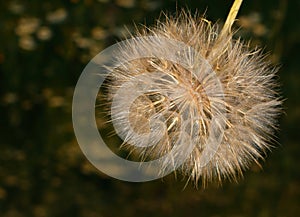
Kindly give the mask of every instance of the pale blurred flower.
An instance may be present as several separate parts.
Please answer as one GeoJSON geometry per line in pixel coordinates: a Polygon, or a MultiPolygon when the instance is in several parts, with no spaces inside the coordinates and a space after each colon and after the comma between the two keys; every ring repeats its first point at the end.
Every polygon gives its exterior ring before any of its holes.
{"type": "Polygon", "coordinates": [[[99,27],[94,27],[91,32],[92,37],[96,40],[101,40],[105,38],[106,36],[107,38],[107,33],[103,28],[99,27]]]}
{"type": "Polygon", "coordinates": [[[48,210],[44,207],[40,205],[36,205],[35,207],[34,205],[32,212],[33,210],[34,216],[42,217],[46,217],[48,216],[47,211],[48,210]]]}
{"type": "Polygon", "coordinates": [[[61,178],[57,177],[53,177],[55,178],[52,178],[51,183],[51,185],[56,187],[60,186],[62,182],[61,178]]]}
{"type": "Polygon", "coordinates": [[[36,47],[36,43],[32,36],[28,35],[25,35],[25,36],[20,37],[19,42],[19,47],[25,50],[31,51],[35,49],[36,47]]]}
{"type": "Polygon", "coordinates": [[[142,1],[141,3],[141,7],[146,10],[151,11],[155,10],[161,7],[162,3],[162,1],[156,0],[155,1],[153,0],[152,1],[146,0],[147,1],[142,1]]]}
{"type": "Polygon", "coordinates": [[[238,24],[245,29],[249,30],[247,31],[251,31],[255,34],[259,36],[262,36],[266,34],[268,30],[267,30],[266,26],[261,23],[261,18],[260,14],[254,12],[246,16],[241,16],[238,20],[238,24]]]}
{"type": "Polygon", "coordinates": [[[18,36],[22,36],[31,34],[35,32],[38,28],[40,24],[40,20],[38,18],[34,18],[35,17],[31,18],[22,18],[20,19],[16,28],[15,31],[18,36]]]}
{"type": "Polygon", "coordinates": [[[116,0],[116,4],[119,6],[127,8],[131,8],[135,6],[135,0],[116,0]]]}
{"type": "Polygon", "coordinates": [[[27,110],[28,110],[32,109],[33,105],[32,101],[27,99],[25,100],[23,100],[21,105],[22,109],[27,110]]]}
{"type": "Polygon", "coordinates": [[[63,22],[67,17],[68,15],[67,11],[63,8],[60,8],[56,10],[48,13],[46,16],[46,20],[51,23],[55,24],[63,22]]]}
{"type": "Polygon", "coordinates": [[[37,38],[41,40],[49,40],[52,36],[52,32],[50,28],[45,26],[43,26],[38,29],[36,35],[37,33],[37,38]]]}
{"type": "Polygon", "coordinates": [[[51,98],[50,96],[49,103],[49,107],[54,107],[52,108],[59,107],[60,107],[64,105],[65,101],[65,99],[63,97],[59,96],[52,96],[51,98]]]}
{"type": "Polygon", "coordinates": [[[266,34],[267,33],[267,29],[265,25],[261,24],[256,24],[253,28],[253,33],[258,36],[262,36],[266,34]]]}
{"type": "Polygon", "coordinates": [[[6,198],[7,194],[6,190],[4,188],[0,187],[0,199],[2,200],[6,198]]]}
{"type": "Polygon", "coordinates": [[[243,28],[250,28],[254,25],[261,22],[261,16],[260,14],[256,12],[253,12],[248,15],[246,16],[240,16],[238,20],[240,24],[243,28]]]}
{"type": "Polygon", "coordinates": [[[99,2],[103,3],[107,3],[111,1],[112,0],[96,0],[99,2]]]}
{"type": "Polygon", "coordinates": [[[42,94],[44,98],[49,99],[52,95],[53,97],[53,90],[50,88],[45,88],[42,90],[42,94]]]}
{"type": "Polygon", "coordinates": [[[17,14],[21,14],[24,10],[25,9],[24,5],[19,2],[15,1],[11,1],[8,6],[8,8],[12,13],[17,14]]]}
{"type": "Polygon", "coordinates": [[[84,37],[78,36],[76,36],[74,40],[76,44],[78,47],[83,49],[90,48],[94,43],[94,41],[92,39],[84,37]]]}
{"type": "Polygon", "coordinates": [[[14,175],[9,175],[5,177],[3,181],[5,181],[3,182],[9,186],[17,186],[19,182],[19,181],[18,177],[14,175]]]}
{"type": "Polygon", "coordinates": [[[6,93],[3,97],[3,103],[6,104],[11,104],[15,103],[18,99],[18,96],[15,94],[17,93],[10,92],[6,93]]]}

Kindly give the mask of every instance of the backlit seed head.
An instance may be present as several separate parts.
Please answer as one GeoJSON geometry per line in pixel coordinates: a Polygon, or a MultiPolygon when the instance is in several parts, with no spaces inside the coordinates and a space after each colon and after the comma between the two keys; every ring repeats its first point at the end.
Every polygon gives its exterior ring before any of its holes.
{"type": "MultiPolygon", "coordinates": [[[[133,152],[138,153],[142,160],[159,158],[170,152],[175,146],[179,150],[174,152],[173,160],[185,154],[185,144],[188,150],[188,143],[192,143],[193,149],[184,162],[178,169],[197,183],[201,179],[204,186],[211,181],[221,182],[225,179],[235,180],[242,175],[242,171],[250,167],[251,163],[256,163],[265,156],[265,152],[270,146],[274,132],[278,126],[277,119],[281,111],[281,100],[278,95],[278,84],[275,78],[277,70],[269,64],[260,50],[252,50],[239,39],[232,39],[232,34],[220,34],[218,24],[212,24],[203,17],[186,12],[182,12],[174,17],[166,16],[164,21],[158,21],[154,27],[145,29],[136,33],[136,37],[149,36],[161,37],[182,42],[196,51],[197,55],[190,55],[186,51],[181,57],[187,63],[191,63],[188,67],[169,61],[168,56],[161,58],[150,57],[132,60],[116,68],[111,69],[111,81],[109,85],[110,93],[109,97],[111,102],[122,86],[137,76],[137,82],[127,88],[128,92],[121,99],[111,105],[116,114],[112,119],[118,126],[118,133],[124,141],[124,146],[133,152]],[[204,164],[201,159],[205,149],[210,150],[209,136],[215,130],[215,134],[222,133],[220,143],[210,161],[204,164]],[[133,100],[128,110],[124,112],[124,103],[128,102],[131,92],[145,87],[149,89],[133,100]],[[200,58],[204,59],[212,69],[217,78],[212,77],[205,67],[199,63],[200,58]],[[222,91],[216,91],[216,84],[215,79],[219,80],[222,91]],[[222,123],[221,132],[213,128],[222,123]],[[146,140],[144,136],[152,132],[154,134],[146,140]],[[198,69],[198,76],[191,72],[194,69],[198,69]],[[217,114],[216,124],[211,124],[217,114]],[[141,145],[136,147],[132,143],[141,145]],[[155,73],[160,73],[157,77],[155,73]],[[128,112],[128,116],[123,114],[128,112]]],[[[125,52],[118,53],[116,58],[123,62],[136,52],[134,45],[128,45],[125,52]]],[[[172,160],[162,161],[161,170],[163,171],[172,165],[172,160]]],[[[150,51],[157,48],[151,47],[145,40],[144,49],[150,51]]],[[[167,50],[165,55],[169,55],[167,50]]]]}

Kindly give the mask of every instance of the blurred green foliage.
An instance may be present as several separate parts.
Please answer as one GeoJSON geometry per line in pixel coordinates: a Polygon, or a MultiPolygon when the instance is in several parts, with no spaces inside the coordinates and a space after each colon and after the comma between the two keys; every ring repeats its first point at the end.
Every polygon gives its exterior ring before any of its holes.
{"type": "Polygon", "coordinates": [[[0,216],[7,217],[35,216],[39,217],[72,216],[84,217],[103,216],[215,216],[259,216],[263,217],[274,216],[292,217],[300,214],[300,176],[299,167],[300,141],[299,137],[300,105],[300,39],[300,29],[299,20],[300,2],[296,0],[288,0],[244,1],[237,24],[239,28],[237,35],[246,40],[251,39],[251,46],[260,46],[265,48],[274,64],[282,65],[279,73],[283,95],[287,99],[284,104],[286,113],[281,119],[281,130],[278,134],[279,143],[263,164],[263,171],[256,167],[252,168],[238,184],[225,182],[222,187],[211,185],[207,190],[196,189],[190,184],[183,190],[186,181],[176,180],[172,174],[164,179],[145,183],[128,183],[112,179],[97,171],[85,158],[81,152],[74,136],[71,118],[71,106],[73,90],[84,67],[92,57],[106,47],[127,36],[129,31],[135,28],[134,23],[152,25],[162,10],[174,13],[177,8],[188,8],[192,11],[206,12],[208,20],[223,22],[231,5],[231,1],[211,0],[194,1],[124,0],[43,0],[14,0],[0,2],[0,130],[1,134],[0,177],[0,216]]]}

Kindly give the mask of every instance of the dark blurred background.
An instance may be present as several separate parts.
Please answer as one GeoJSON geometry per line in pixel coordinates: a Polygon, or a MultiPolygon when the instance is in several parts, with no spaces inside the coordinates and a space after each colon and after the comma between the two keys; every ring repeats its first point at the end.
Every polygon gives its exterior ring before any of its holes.
{"type": "Polygon", "coordinates": [[[135,28],[134,23],[152,25],[159,16],[161,10],[174,14],[177,8],[188,8],[193,12],[206,13],[207,20],[223,22],[233,1],[217,0],[178,1],[140,0],[14,0],[0,2],[0,131],[0,217],[41,217],[72,216],[76,217],[153,216],[207,216],[216,217],[220,216],[241,217],[251,216],[270,217],[274,216],[291,217],[300,216],[300,174],[299,170],[300,156],[300,96],[300,26],[299,22],[300,0],[256,0],[243,2],[236,27],[240,29],[237,35],[246,40],[251,39],[251,46],[262,46],[272,62],[281,66],[279,74],[283,95],[286,100],[284,104],[285,112],[281,119],[281,129],[277,136],[279,144],[268,155],[263,165],[263,171],[254,165],[237,184],[226,182],[220,187],[213,184],[206,189],[197,189],[190,183],[185,189],[186,180],[176,179],[171,175],[159,180],[146,183],[129,183],[113,179],[97,171],[86,159],[79,148],[72,128],[71,107],[73,90],[84,67],[92,57],[106,47],[127,36],[129,31],[135,28]]]}

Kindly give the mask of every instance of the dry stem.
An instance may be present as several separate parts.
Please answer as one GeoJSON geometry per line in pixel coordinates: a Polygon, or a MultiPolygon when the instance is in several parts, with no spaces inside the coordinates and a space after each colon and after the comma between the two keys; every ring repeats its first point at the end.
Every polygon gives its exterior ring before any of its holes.
{"type": "Polygon", "coordinates": [[[220,38],[226,34],[230,34],[231,32],[231,28],[235,20],[240,7],[243,0],[235,0],[233,4],[227,17],[226,21],[220,34],[220,38]]]}

